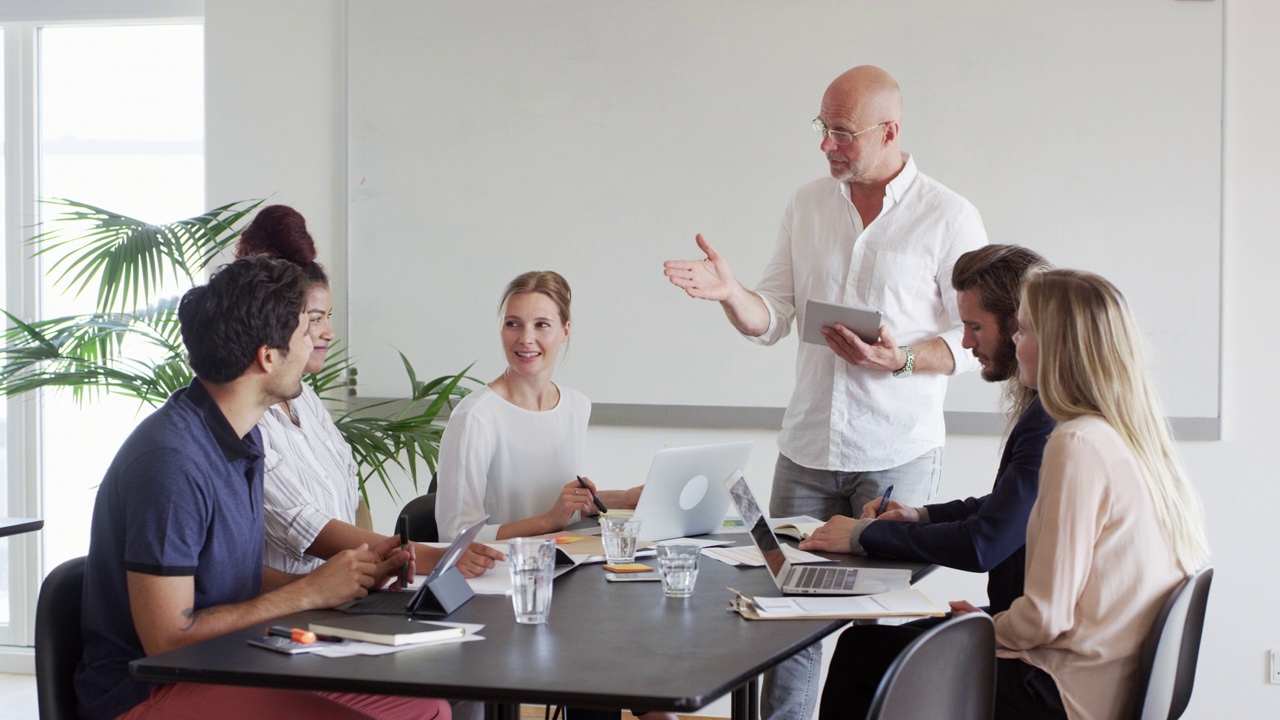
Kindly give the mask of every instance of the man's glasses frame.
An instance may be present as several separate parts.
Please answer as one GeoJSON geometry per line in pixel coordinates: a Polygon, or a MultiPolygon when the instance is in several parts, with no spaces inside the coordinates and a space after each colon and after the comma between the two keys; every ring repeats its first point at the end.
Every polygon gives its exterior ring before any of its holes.
{"type": "Polygon", "coordinates": [[[845,131],[832,130],[826,126],[824,122],[817,118],[812,121],[812,128],[820,134],[831,139],[838,145],[846,145],[852,143],[856,137],[877,128],[888,124],[889,121],[884,121],[852,133],[845,131]]]}

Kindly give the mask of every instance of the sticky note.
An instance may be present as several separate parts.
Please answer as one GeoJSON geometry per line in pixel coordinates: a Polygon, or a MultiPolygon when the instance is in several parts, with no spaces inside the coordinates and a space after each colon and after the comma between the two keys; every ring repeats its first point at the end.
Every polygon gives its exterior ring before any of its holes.
{"type": "Polygon", "coordinates": [[[653,568],[642,563],[622,563],[618,564],[604,564],[602,568],[610,572],[621,573],[652,572],[653,568]]]}

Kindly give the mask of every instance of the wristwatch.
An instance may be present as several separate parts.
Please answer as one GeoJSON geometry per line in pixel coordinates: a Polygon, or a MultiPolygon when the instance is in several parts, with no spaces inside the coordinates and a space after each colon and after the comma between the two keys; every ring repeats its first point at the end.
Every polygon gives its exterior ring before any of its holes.
{"type": "Polygon", "coordinates": [[[914,354],[909,346],[904,345],[899,347],[906,352],[906,361],[902,368],[897,370],[892,373],[893,377],[908,377],[912,374],[914,362],[914,354]]]}

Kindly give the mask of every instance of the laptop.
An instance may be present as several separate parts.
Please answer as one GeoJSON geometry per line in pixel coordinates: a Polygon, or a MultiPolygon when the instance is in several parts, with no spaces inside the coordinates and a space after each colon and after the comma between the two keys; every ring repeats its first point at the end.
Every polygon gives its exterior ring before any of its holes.
{"type": "Polygon", "coordinates": [[[374,592],[364,597],[338,607],[341,611],[357,614],[415,614],[422,603],[429,585],[454,567],[468,546],[474,541],[490,517],[486,515],[464,529],[449,546],[434,569],[416,590],[408,589],[374,592]]]}
{"type": "Polygon", "coordinates": [[[784,594],[857,595],[873,594],[903,587],[910,584],[911,571],[906,569],[858,568],[801,565],[793,566],[785,557],[776,535],[770,527],[741,471],[736,471],[723,483],[737,508],[752,540],[764,557],[766,566],[779,590],[784,594]]]}
{"type": "Polygon", "coordinates": [[[656,541],[704,534],[717,531],[722,525],[731,500],[720,480],[746,466],[753,447],[753,442],[747,441],[658,450],[654,457],[634,516],[642,519],[639,540],[656,541]]]}

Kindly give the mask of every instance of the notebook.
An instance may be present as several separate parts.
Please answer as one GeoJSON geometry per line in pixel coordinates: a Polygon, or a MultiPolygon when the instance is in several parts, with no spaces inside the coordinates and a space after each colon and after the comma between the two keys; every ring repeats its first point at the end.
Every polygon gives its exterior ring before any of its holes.
{"type": "Polygon", "coordinates": [[[754,444],[750,441],[663,449],[655,454],[634,516],[642,519],[639,541],[655,541],[710,533],[721,528],[730,500],[722,482],[735,471],[745,467],[754,444]]]}
{"type": "Polygon", "coordinates": [[[424,621],[398,616],[384,615],[366,615],[362,616],[329,619],[310,622],[309,629],[314,633],[352,640],[395,646],[462,637],[466,633],[462,626],[424,621]]]}
{"type": "Polygon", "coordinates": [[[423,599],[430,581],[436,579],[455,566],[462,554],[478,535],[490,517],[486,514],[470,526],[466,527],[449,546],[433,571],[416,590],[379,591],[341,606],[337,609],[350,613],[361,614],[387,614],[414,613],[423,599]]]}
{"type": "Polygon", "coordinates": [[[741,471],[737,471],[725,481],[725,487],[741,515],[749,535],[765,559],[765,565],[779,590],[784,594],[859,595],[878,593],[909,586],[911,572],[905,569],[849,568],[822,566],[794,566],[786,560],[776,535],[770,527],[741,471]]]}

